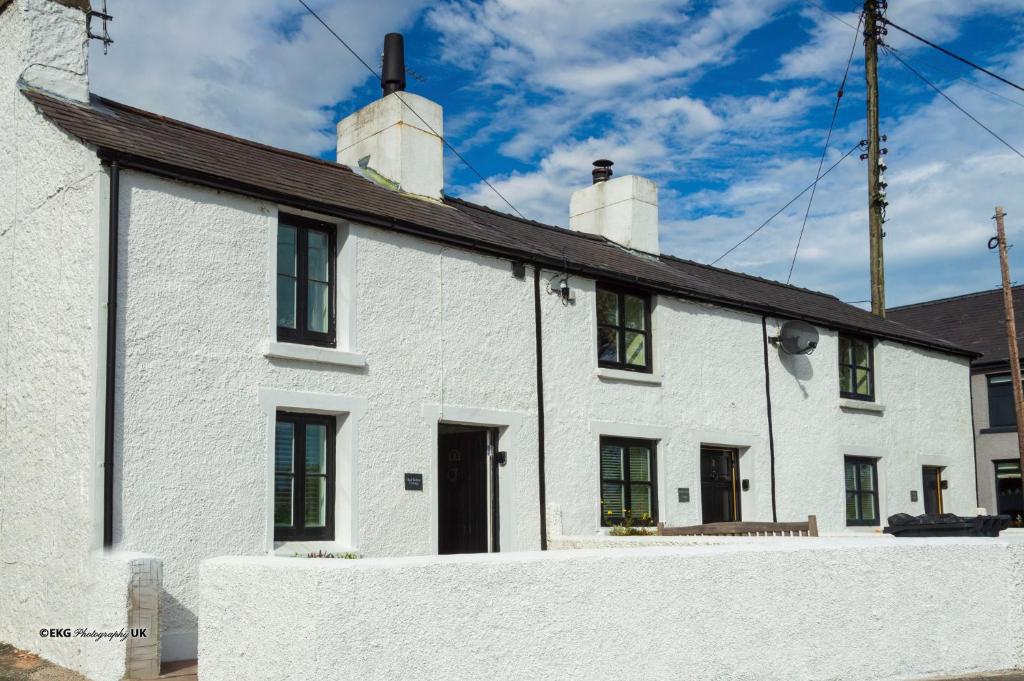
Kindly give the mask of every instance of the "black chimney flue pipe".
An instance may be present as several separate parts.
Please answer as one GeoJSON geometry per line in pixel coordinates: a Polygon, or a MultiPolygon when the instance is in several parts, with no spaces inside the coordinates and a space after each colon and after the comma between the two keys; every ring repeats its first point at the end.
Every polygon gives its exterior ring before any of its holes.
{"type": "Polygon", "coordinates": [[[404,91],[406,87],[404,56],[404,42],[402,34],[396,33],[389,33],[385,36],[381,82],[383,97],[398,91],[404,91]]]}
{"type": "Polygon", "coordinates": [[[611,166],[614,165],[612,161],[605,159],[599,159],[593,162],[594,167],[592,173],[593,183],[595,184],[609,180],[613,173],[611,166]]]}

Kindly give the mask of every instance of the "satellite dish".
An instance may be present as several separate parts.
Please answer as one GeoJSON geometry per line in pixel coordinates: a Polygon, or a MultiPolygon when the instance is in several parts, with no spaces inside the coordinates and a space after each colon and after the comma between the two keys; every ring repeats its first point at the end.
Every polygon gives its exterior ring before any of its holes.
{"type": "Polygon", "coordinates": [[[819,335],[814,326],[803,321],[790,320],[782,324],[777,341],[783,352],[792,355],[798,355],[811,354],[818,345],[819,335]]]}

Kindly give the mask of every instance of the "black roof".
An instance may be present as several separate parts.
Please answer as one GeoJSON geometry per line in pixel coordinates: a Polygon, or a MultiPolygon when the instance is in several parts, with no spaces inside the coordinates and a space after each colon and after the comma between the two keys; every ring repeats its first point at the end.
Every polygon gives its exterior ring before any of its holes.
{"type": "Polygon", "coordinates": [[[632,251],[602,237],[527,220],[451,197],[435,202],[394,192],[364,178],[345,166],[205,129],[95,96],[85,105],[26,88],[24,93],[44,115],[69,134],[96,148],[101,157],[127,166],[366,223],[513,259],[620,283],[632,284],[672,295],[773,316],[797,318],[831,328],[862,333],[957,354],[974,354],[959,345],[844,303],[834,296],[665,255],[657,256],[632,251]]]}
{"type": "MultiPolygon", "coordinates": [[[[961,347],[975,351],[981,356],[975,359],[975,364],[1008,363],[1008,345],[1006,333],[1005,312],[1002,288],[891,308],[886,312],[889,318],[946,340],[961,347]]],[[[1024,329],[1024,285],[1013,287],[1014,312],[1018,327],[1018,341],[1024,329]]]]}

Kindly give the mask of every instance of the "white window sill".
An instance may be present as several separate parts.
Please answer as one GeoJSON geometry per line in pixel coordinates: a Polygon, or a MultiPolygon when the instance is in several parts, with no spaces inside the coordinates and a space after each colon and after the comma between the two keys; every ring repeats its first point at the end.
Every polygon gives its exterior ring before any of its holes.
{"type": "Polygon", "coordinates": [[[344,545],[331,541],[288,541],[274,543],[273,555],[277,557],[306,557],[310,553],[316,553],[320,552],[337,554],[356,553],[353,549],[344,545]]]}
{"type": "Polygon", "coordinates": [[[594,371],[594,375],[599,379],[613,381],[621,381],[654,385],[662,385],[662,374],[656,374],[613,369],[599,367],[594,371]]]}
{"type": "Polygon", "coordinates": [[[881,414],[885,412],[885,406],[879,403],[867,401],[843,398],[839,398],[839,408],[847,410],[869,412],[881,414]]]}
{"type": "Polygon", "coordinates": [[[264,356],[270,358],[287,359],[361,368],[367,365],[366,357],[362,354],[315,346],[273,341],[267,341],[263,350],[264,356]]]}

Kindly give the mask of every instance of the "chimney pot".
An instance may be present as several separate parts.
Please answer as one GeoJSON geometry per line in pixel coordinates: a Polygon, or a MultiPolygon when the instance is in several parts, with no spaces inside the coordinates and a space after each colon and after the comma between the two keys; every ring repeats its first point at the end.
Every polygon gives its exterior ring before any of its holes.
{"type": "Polygon", "coordinates": [[[608,181],[613,174],[611,167],[613,163],[612,161],[605,159],[599,159],[593,162],[594,167],[592,171],[593,184],[596,184],[608,181]]]}
{"type": "Polygon", "coordinates": [[[381,80],[381,85],[384,97],[397,91],[405,91],[406,85],[404,58],[404,40],[402,35],[398,33],[389,33],[385,35],[381,80]]]}

